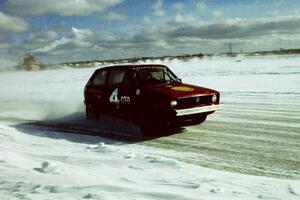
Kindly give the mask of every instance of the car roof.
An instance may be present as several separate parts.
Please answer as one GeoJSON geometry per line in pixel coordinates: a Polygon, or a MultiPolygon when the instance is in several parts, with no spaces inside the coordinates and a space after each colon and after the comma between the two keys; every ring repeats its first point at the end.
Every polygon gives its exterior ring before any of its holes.
{"type": "Polygon", "coordinates": [[[159,64],[128,64],[126,65],[117,65],[102,67],[96,70],[96,71],[103,70],[119,69],[128,68],[136,68],[151,67],[166,67],[165,65],[159,64]]]}

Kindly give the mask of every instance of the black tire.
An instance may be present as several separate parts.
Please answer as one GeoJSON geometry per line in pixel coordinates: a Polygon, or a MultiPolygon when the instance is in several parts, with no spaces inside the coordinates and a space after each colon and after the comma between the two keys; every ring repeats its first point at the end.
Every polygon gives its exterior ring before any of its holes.
{"type": "Polygon", "coordinates": [[[89,119],[97,119],[99,116],[99,111],[97,111],[95,107],[91,104],[87,104],[86,107],[86,118],[89,119]]]}
{"type": "Polygon", "coordinates": [[[194,116],[192,120],[193,124],[199,124],[203,123],[206,119],[207,118],[207,114],[199,114],[201,115],[196,115],[195,118],[194,116]]]}
{"type": "Polygon", "coordinates": [[[140,120],[140,123],[139,123],[141,130],[144,135],[151,136],[159,136],[168,135],[168,133],[172,130],[176,129],[177,127],[176,123],[174,122],[167,121],[162,119],[156,119],[150,118],[152,119],[146,119],[140,120]]]}

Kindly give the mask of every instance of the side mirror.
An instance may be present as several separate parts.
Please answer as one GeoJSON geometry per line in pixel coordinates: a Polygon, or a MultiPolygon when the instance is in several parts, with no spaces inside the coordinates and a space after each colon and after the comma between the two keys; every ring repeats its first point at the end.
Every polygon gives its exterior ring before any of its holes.
{"type": "Polygon", "coordinates": [[[182,83],[182,79],[181,78],[177,78],[177,80],[178,82],[182,83]]]}

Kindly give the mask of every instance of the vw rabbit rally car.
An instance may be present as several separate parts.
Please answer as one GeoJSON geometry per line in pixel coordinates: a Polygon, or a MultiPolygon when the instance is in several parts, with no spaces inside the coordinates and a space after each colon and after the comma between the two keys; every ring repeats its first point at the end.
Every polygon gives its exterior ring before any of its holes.
{"type": "Polygon", "coordinates": [[[147,121],[151,124],[161,123],[165,123],[177,125],[187,121],[191,122],[195,124],[205,121],[206,117],[210,114],[221,108],[220,99],[220,93],[214,90],[184,83],[167,67],[163,65],[146,64],[140,65],[122,65],[105,67],[96,70],[87,83],[84,90],[84,102],[86,106],[86,117],[89,119],[98,117],[101,113],[110,114],[137,119],[144,122],[147,121]]]}

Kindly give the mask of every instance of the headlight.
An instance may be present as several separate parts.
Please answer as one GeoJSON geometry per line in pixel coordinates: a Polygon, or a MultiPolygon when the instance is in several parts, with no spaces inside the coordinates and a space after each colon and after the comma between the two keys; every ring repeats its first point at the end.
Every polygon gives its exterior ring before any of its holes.
{"type": "Polygon", "coordinates": [[[177,101],[175,100],[173,100],[170,102],[170,106],[174,108],[175,107],[177,106],[177,101]]]}
{"type": "Polygon", "coordinates": [[[215,93],[212,97],[212,102],[215,103],[217,102],[217,95],[215,93]]]}

